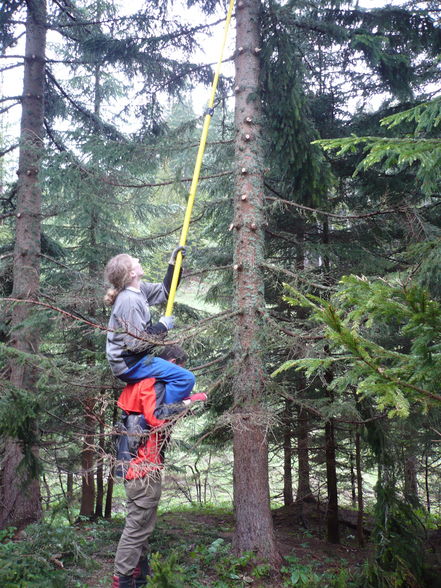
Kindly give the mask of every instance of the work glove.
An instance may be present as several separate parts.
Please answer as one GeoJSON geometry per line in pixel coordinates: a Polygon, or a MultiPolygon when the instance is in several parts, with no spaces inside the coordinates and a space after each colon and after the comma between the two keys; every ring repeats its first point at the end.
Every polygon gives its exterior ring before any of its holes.
{"type": "Polygon", "coordinates": [[[196,393],[183,400],[184,404],[188,406],[189,405],[199,401],[203,402],[207,401],[208,397],[206,393],[200,392],[201,393],[196,393]]]}
{"type": "Polygon", "coordinates": [[[173,329],[175,325],[175,317],[173,316],[163,316],[159,319],[159,323],[163,324],[167,329],[168,330],[173,329]]]}
{"type": "Polygon", "coordinates": [[[183,259],[185,257],[186,253],[186,247],[184,246],[177,246],[173,251],[170,258],[169,263],[169,264],[174,265],[175,265],[177,255],[179,251],[181,251],[183,259]]]}

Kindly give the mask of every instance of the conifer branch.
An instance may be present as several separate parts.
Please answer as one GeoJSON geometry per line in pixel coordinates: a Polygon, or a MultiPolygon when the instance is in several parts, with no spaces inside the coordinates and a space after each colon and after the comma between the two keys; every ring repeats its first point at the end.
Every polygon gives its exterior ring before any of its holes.
{"type": "MultiPolygon", "coordinates": [[[[45,308],[56,312],[73,320],[81,322],[103,332],[120,332],[120,329],[112,329],[99,323],[93,322],[83,317],[48,303],[45,303],[38,300],[28,299],[21,299],[10,297],[2,297],[0,302],[25,303],[45,308]]],[[[158,346],[164,346],[176,344],[191,337],[193,335],[179,337],[173,340],[165,341],[150,337],[146,334],[138,335],[126,329],[124,333],[135,339],[139,340],[142,343],[158,346]]],[[[216,320],[231,318],[239,314],[239,311],[225,311],[201,320],[195,325],[186,326],[186,332],[196,329],[216,320]]]]}
{"type": "Polygon", "coordinates": [[[266,196],[266,200],[274,201],[316,214],[333,218],[344,220],[354,220],[374,217],[374,216],[398,213],[403,215],[408,210],[408,206],[400,206],[389,209],[375,211],[368,213],[364,213],[356,215],[343,215],[322,210],[303,205],[294,201],[283,199],[279,193],[272,187],[265,182],[265,186],[272,192],[278,196],[276,197],[266,196]]]}
{"type": "MultiPolygon", "coordinates": [[[[0,216],[0,220],[2,220],[10,217],[15,215],[15,211],[13,212],[2,214],[0,216]]],[[[1,256],[0,259],[4,259],[2,258],[9,256],[7,255],[5,256],[1,256]]],[[[9,254],[12,255],[14,254],[9,254]]]]}
{"type": "Polygon", "coordinates": [[[8,66],[2,67],[0,68],[0,72],[2,72],[2,73],[9,70],[14,69],[18,67],[22,67],[24,63],[20,62],[18,63],[12,64],[8,66]]]}
{"type": "Polygon", "coordinates": [[[324,334],[310,335],[305,335],[304,332],[296,332],[292,331],[281,325],[279,317],[273,317],[271,313],[265,315],[265,320],[273,326],[277,328],[277,329],[290,337],[294,338],[301,341],[319,341],[324,339],[324,334]]]}
{"type": "MultiPolygon", "coordinates": [[[[197,322],[195,325],[191,325],[186,328],[186,332],[187,331],[199,328],[201,326],[205,326],[205,324],[212,322],[216,320],[233,318],[241,313],[238,311],[225,311],[214,315],[210,315],[210,316],[197,322]]],[[[189,337],[182,337],[183,341],[189,337]]]]}
{"type": "Polygon", "coordinates": [[[17,95],[15,96],[5,97],[1,97],[0,100],[0,102],[3,102],[15,100],[18,102],[19,102],[22,100],[22,96],[21,95],[17,95]]]}
{"type": "MultiPolygon", "coordinates": [[[[116,329],[112,329],[84,318],[78,315],[60,308],[53,305],[36,300],[28,299],[20,299],[9,297],[0,298],[0,302],[26,303],[29,304],[42,307],[56,312],[73,320],[81,322],[103,332],[115,332],[120,330],[116,329]]],[[[176,343],[178,341],[171,341],[165,342],[143,335],[140,336],[127,330],[124,333],[144,343],[158,345],[171,345],[176,343]]]]}
{"type": "Polygon", "coordinates": [[[0,110],[0,115],[3,114],[13,108],[19,104],[20,104],[20,101],[17,101],[0,110]]]}
{"type": "Polygon", "coordinates": [[[64,144],[59,141],[55,136],[55,135],[47,120],[48,119],[44,119],[44,126],[47,134],[59,152],[64,152],[68,151],[64,144]]]}
{"type": "Polygon", "coordinates": [[[328,421],[331,417],[334,422],[355,425],[366,425],[366,424],[387,418],[387,413],[382,413],[373,417],[363,420],[345,419],[334,416],[330,417],[326,416],[321,412],[317,409],[307,404],[288,393],[280,390],[280,395],[291,402],[295,405],[305,410],[311,414],[319,418],[324,421],[328,421]]]}
{"type": "MultiPolygon", "coordinates": [[[[154,241],[171,235],[178,232],[182,229],[181,225],[163,233],[158,234],[146,237],[129,237],[131,242],[139,242],[144,243],[150,241],[154,241]]],[[[199,215],[191,219],[190,223],[193,224],[204,218],[204,212],[199,215]]],[[[190,274],[186,274],[186,276],[188,275],[190,274]]]]}
{"type": "Polygon", "coordinates": [[[434,400],[441,402],[441,395],[436,394],[424,389],[420,387],[404,381],[393,377],[386,373],[386,368],[382,368],[377,366],[366,358],[361,355],[358,356],[359,361],[361,361],[383,378],[395,384],[400,387],[405,387],[410,389],[434,400]]]}
{"type": "Polygon", "coordinates": [[[185,278],[193,277],[197,276],[214,271],[229,270],[231,270],[232,266],[231,264],[228,265],[218,266],[207,268],[192,272],[186,273],[185,274],[185,278]]]}
{"type": "Polygon", "coordinates": [[[61,86],[48,68],[46,68],[46,74],[53,84],[67,101],[80,113],[96,125],[109,133],[123,142],[127,143],[126,137],[113,126],[103,121],[96,115],[73,99],[69,95],[61,86]]]}
{"type": "Polygon", "coordinates": [[[0,55],[0,59],[24,59],[24,54],[20,55],[15,54],[11,55],[0,55]]]}
{"type": "MultiPolygon", "coordinates": [[[[2,151],[0,151],[0,157],[2,157],[12,151],[18,148],[19,144],[17,143],[10,146],[2,151]]],[[[0,111],[0,115],[2,112],[4,111],[0,111]]]]}
{"type": "MultiPolygon", "coordinates": [[[[116,181],[106,177],[100,176],[100,179],[104,182],[110,185],[118,187],[135,188],[158,187],[172,185],[178,183],[192,182],[193,177],[184,178],[178,179],[180,180],[173,179],[161,182],[148,183],[144,182],[134,183],[124,183],[116,181]]],[[[234,172],[227,171],[229,172],[221,172],[204,176],[200,176],[199,181],[230,175],[234,172]]]]}
{"type": "Polygon", "coordinates": [[[323,285],[316,282],[313,282],[301,276],[300,274],[292,272],[289,270],[267,263],[262,263],[260,266],[276,273],[283,273],[312,287],[323,290],[332,291],[336,290],[332,287],[323,285]]]}
{"type": "Polygon", "coordinates": [[[224,362],[230,358],[233,354],[232,350],[228,352],[219,358],[216,359],[201,365],[192,367],[192,371],[197,371],[210,367],[219,363],[224,362]]]}

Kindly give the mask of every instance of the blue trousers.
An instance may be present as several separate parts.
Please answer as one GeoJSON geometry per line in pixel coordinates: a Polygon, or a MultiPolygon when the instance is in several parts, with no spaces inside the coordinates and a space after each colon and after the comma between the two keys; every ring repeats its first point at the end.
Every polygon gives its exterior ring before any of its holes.
{"type": "Polygon", "coordinates": [[[195,377],[193,373],[188,370],[162,358],[148,356],[143,358],[125,372],[117,377],[125,382],[131,384],[136,383],[147,378],[153,378],[165,382],[166,387],[165,396],[165,403],[170,404],[182,401],[189,396],[195,384],[195,377]]]}

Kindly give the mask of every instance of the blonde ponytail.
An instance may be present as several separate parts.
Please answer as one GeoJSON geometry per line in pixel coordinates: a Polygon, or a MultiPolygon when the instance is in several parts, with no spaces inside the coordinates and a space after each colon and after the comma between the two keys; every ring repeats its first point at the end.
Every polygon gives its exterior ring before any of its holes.
{"type": "Polygon", "coordinates": [[[132,278],[131,274],[132,266],[132,259],[130,255],[126,254],[120,254],[110,259],[106,266],[104,274],[105,279],[114,287],[109,289],[108,289],[104,298],[104,303],[109,306],[113,305],[118,295],[130,282],[132,278]]]}
{"type": "Polygon", "coordinates": [[[117,296],[120,292],[114,288],[109,288],[111,289],[108,289],[104,297],[104,303],[109,306],[113,305],[115,301],[117,296]]]}

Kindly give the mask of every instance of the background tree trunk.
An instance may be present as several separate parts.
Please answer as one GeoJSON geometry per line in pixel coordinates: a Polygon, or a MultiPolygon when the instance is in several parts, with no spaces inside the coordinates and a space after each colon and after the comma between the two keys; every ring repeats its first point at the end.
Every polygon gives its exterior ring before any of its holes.
{"type": "MultiPolygon", "coordinates": [[[[41,205],[41,190],[38,177],[43,149],[44,94],[45,84],[46,4],[45,0],[28,0],[27,7],[25,60],[24,67],[20,146],[18,176],[12,298],[38,298],[40,278],[41,205]]],[[[42,512],[39,480],[34,477],[31,481],[27,472],[18,473],[17,468],[23,457],[21,446],[14,439],[7,439],[4,448],[1,475],[0,500],[1,506],[0,527],[13,525],[19,528],[40,519],[42,512]]],[[[11,345],[20,351],[33,354],[38,353],[39,335],[35,325],[26,324],[34,310],[29,304],[18,304],[14,309],[11,324],[11,345]]],[[[11,365],[10,381],[14,386],[30,391],[35,391],[36,376],[35,367],[15,360],[11,365]]],[[[33,447],[33,453],[38,459],[38,447],[33,447]]]]}
{"type": "Polygon", "coordinates": [[[294,500],[293,496],[292,477],[292,456],[293,452],[292,447],[292,425],[293,417],[292,402],[286,398],[285,403],[285,408],[283,414],[283,424],[284,432],[283,441],[284,463],[284,478],[283,476],[284,484],[283,489],[284,505],[287,506],[293,504],[294,500]]]}
{"type": "Polygon", "coordinates": [[[79,515],[91,519],[95,517],[95,491],[94,468],[95,451],[94,447],[95,435],[95,426],[94,401],[88,399],[85,404],[85,430],[82,453],[81,454],[81,476],[82,480],[81,497],[81,503],[79,515]]]}
{"type": "Polygon", "coordinates": [[[265,392],[265,372],[262,359],[263,339],[263,316],[265,305],[263,289],[263,277],[260,267],[263,257],[264,229],[264,186],[261,135],[261,103],[259,97],[259,78],[260,68],[258,50],[260,46],[259,29],[260,2],[256,0],[244,0],[236,10],[237,35],[236,40],[236,82],[237,88],[235,114],[236,140],[236,184],[234,226],[234,245],[235,296],[234,307],[238,312],[235,333],[235,367],[233,385],[235,404],[233,419],[234,482],[234,501],[236,524],[233,545],[236,552],[254,551],[259,557],[277,566],[280,560],[275,541],[269,497],[268,462],[268,445],[267,434],[269,417],[261,402],[265,392]]]}
{"type": "Polygon", "coordinates": [[[358,512],[357,515],[357,539],[360,547],[364,547],[365,541],[363,527],[364,507],[363,490],[363,486],[361,462],[361,438],[359,430],[357,430],[355,435],[356,469],[357,493],[358,512]]]}
{"type": "Polygon", "coordinates": [[[308,413],[303,408],[298,408],[297,446],[298,468],[298,482],[296,500],[297,502],[302,501],[312,502],[315,500],[310,485],[309,443],[309,422],[308,413]]]}
{"type": "Polygon", "coordinates": [[[99,453],[97,458],[96,473],[96,497],[95,514],[96,518],[103,518],[104,489],[104,466],[105,444],[105,439],[104,420],[105,416],[102,412],[100,416],[99,427],[99,443],[98,441],[99,453]]]}
{"type": "MultiPolygon", "coordinates": [[[[327,534],[327,542],[335,544],[341,543],[340,542],[338,507],[337,466],[336,457],[335,426],[335,421],[332,417],[328,419],[325,424],[325,449],[326,465],[327,487],[327,493],[328,497],[326,518],[327,534]]],[[[328,370],[325,374],[325,379],[328,385],[332,382],[333,376],[332,372],[328,370]]],[[[331,403],[335,400],[331,389],[327,388],[326,393],[331,403]]],[[[329,353],[329,348],[326,344],[324,352],[329,353]]],[[[323,228],[328,226],[326,221],[323,228]]]]}
{"type": "Polygon", "coordinates": [[[337,485],[336,462],[335,434],[334,427],[334,419],[329,419],[325,424],[325,445],[326,461],[327,483],[328,499],[326,519],[327,531],[327,541],[336,544],[340,542],[338,512],[338,494],[337,485]]]}
{"type": "MultiPolygon", "coordinates": [[[[115,463],[113,462],[110,468],[107,480],[107,486],[105,506],[104,512],[104,516],[106,519],[110,519],[112,515],[113,490],[114,486],[114,481],[116,473],[115,470],[115,463]]],[[[113,405],[112,422],[112,428],[114,427],[117,421],[118,413],[118,409],[117,405],[116,400],[118,396],[118,391],[114,390],[115,401],[113,405]]],[[[108,440],[106,445],[107,453],[113,455],[115,450],[114,451],[113,440],[108,440]]]]}
{"type": "Polygon", "coordinates": [[[417,459],[415,454],[415,450],[413,448],[406,451],[404,459],[404,494],[407,500],[415,504],[419,503],[418,491],[417,472],[417,459]]]}

